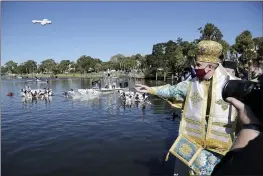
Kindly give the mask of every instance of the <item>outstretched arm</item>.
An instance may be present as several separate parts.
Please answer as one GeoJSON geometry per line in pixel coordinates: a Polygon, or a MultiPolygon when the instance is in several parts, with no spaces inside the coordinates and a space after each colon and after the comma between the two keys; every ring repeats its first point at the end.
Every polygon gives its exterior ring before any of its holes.
{"type": "Polygon", "coordinates": [[[176,85],[172,85],[168,84],[163,86],[154,87],[150,87],[143,85],[137,84],[135,88],[137,91],[146,93],[150,93],[150,94],[158,96],[164,98],[170,99],[175,99],[179,101],[183,101],[185,99],[190,81],[186,80],[188,81],[185,81],[181,82],[176,85]]]}

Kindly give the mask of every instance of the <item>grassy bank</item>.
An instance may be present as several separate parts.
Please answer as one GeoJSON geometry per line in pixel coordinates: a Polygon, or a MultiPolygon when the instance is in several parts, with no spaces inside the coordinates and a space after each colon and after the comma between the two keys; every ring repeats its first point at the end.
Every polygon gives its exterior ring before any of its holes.
{"type": "MultiPolygon", "coordinates": [[[[19,76],[31,78],[37,77],[42,78],[48,78],[52,77],[63,78],[74,78],[72,77],[81,78],[100,78],[104,77],[104,73],[103,72],[99,72],[97,73],[89,73],[83,74],[77,73],[61,74],[54,75],[46,74],[33,74],[35,75],[30,74],[26,75],[21,75],[19,76]]],[[[129,76],[129,74],[122,73],[120,72],[115,72],[110,74],[113,76],[119,77],[124,76],[129,76]]],[[[137,75],[132,75],[132,77],[140,78],[144,78],[144,75],[142,74],[135,74],[137,75]]]]}

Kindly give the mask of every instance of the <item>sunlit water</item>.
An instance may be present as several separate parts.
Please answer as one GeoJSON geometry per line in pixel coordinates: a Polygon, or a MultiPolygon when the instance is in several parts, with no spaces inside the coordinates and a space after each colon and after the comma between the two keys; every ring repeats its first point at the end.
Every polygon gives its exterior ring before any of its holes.
{"type": "MultiPolygon", "coordinates": [[[[167,103],[156,97],[150,97],[151,105],[143,106],[139,104],[132,107],[125,107],[117,94],[109,94],[90,101],[74,99],[74,100],[63,97],[62,93],[72,88],[86,88],[90,87],[90,80],[84,79],[58,79],[50,81],[48,85],[53,91],[55,95],[49,101],[24,102],[19,95],[19,90],[25,86],[25,80],[2,80],[1,88],[2,112],[2,175],[7,176],[11,176],[52,175],[57,176],[61,175],[66,176],[80,175],[89,176],[144,176],[153,175],[164,176],[173,175],[174,160],[172,156],[168,162],[163,161],[167,152],[177,135],[179,120],[172,118],[172,109],[167,103]],[[16,94],[12,97],[5,96],[10,91],[16,94]]],[[[33,88],[44,88],[47,84],[38,84],[34,83],[29,85],[33,88]]]]}

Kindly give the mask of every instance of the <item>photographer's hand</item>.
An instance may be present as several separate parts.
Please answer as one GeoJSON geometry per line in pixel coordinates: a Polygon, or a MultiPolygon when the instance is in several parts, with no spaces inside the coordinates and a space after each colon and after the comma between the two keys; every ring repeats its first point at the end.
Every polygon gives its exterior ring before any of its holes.
{"type": "MultiPolygon", "coordinates": [[[[238,117],[242,125],[251,124],[260,124],[260,123],[254,115],[249,107],[240,101],[234,98],[230,97],[226,99],[226,100],[236,108],[238,113],[238,117]]],[[[251,129],[242,129],[238,135],[237,138],[232,147],[231,150],[245,147],[248,143],[249,141],[254,139],[258,136],[259,132],[255,130],[251,129]]]]}
{"type": "Polygon", "coordinates": [[[255,116],[249,107],[240,101],[232,97],[228,97],[226,100],[235,107],[238,113],[239,119],[241,121],[242,125],[247,124],[252,124],[250,123],[256,124],[254,123],[258,124],[260,123],[255,116]]]}

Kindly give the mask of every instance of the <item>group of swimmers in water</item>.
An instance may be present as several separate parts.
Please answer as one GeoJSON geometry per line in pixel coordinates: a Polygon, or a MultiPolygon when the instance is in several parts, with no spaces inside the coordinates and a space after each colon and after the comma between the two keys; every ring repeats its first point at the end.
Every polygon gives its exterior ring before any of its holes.
{"type": "Polygon", "coordinates": [[[32,90],[29,86],[25,86],[25,88],[23,89],[21,89],[21,96],[28,98],[36,99],[38,98],[40,99],[47,98],[52,95],[52,90],[48,88],[45,88],[41,90],[41,89],[36,90],[32,90]]]}
{"type": "Polygon", "coordinates": [[[136,92],[125,92],[122,90],[118,90],[119,94],[120,92],[120,97],[124,100],[122,101],[129,102],[146,102],[148,100],[148,96],[144,93],[143,94],[136,92]]]}

